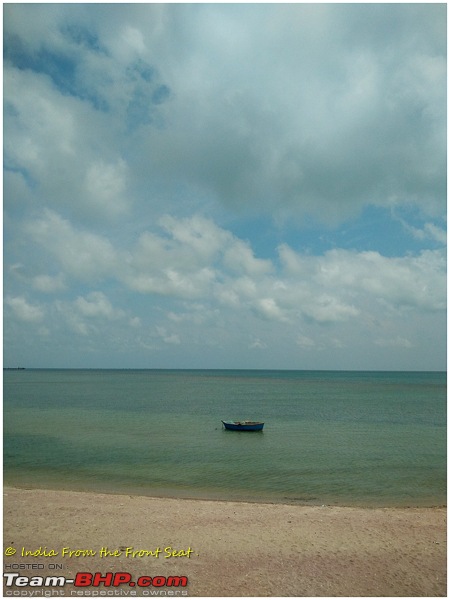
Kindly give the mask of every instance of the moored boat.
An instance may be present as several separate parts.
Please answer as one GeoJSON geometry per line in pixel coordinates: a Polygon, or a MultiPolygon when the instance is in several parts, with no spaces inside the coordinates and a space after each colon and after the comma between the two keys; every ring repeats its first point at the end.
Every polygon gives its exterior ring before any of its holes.
{"type": "Polygon", "coordinates": [[[222,421],[223,425],[224,425],[225,429],[229,430],[238,431],[262,431],[264,426],[264,422],[250,421],[222,421]]]}

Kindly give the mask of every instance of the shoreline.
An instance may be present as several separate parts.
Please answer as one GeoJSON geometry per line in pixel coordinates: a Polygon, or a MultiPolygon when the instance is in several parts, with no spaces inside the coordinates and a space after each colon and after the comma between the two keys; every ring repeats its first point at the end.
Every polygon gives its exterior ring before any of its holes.
{"type": "MultiPolygon", "coordinates": [[[[44,565],[42,573],[49,575],[48,564],[61,564],[64,575],[73,578],[77,572],[129,572],[134,576],[184,576],[188,577],[187,595],[199,597],[233,596],[446,596],[446,507],[369,508],[156,497],[94,492],[29,489],[4,486],[4,545],[14,547],[18,553],[14,561],[4,556],[5,572],[11,569],[6,564],[25,563],[44,565]],[[29,555],[21,559],[20,552],[35,552],[40,548],[57,553],[51,557],[29,555]],[[94,555],[76,555],[76,550],[90,550],[94,555]],[[100,556],[102,547],[117,555],[100,556]],[[165,557],[165,548],[171,548],[176,556],[165,557]],[[138,555],[142,551],[155,553],[159,547],[157,555],[138,555]]],[[[81,590],[67,585],[64,589],[67,596],[81,590]]],[[[24,568],[20,575],[37,575],[24,568]]],[[[136,595],[149,595],[135,587],[136,595]]]]}
{"type": "Polygon", "coordinates": [[[304,507],[329,507],[367,510],[384,509],[447,509],[447,502],[442,502],[419,504],[397,504],[393,503],[371,504],[357,503],[353,504],[349,504],[337,502],[331,503],[325,503],[319,500],[314,499],[310,500],[299,498],[290,498],[286,497],[282,499],[231,497],[228,498],[205,494],[204,496],[186,495],[181,496],[174,492],[163,491],[159,494],[155,489],[146,494],[136,490],[128,491],[113,489],[108,490],[104,489],[80,489],[65,487],[56,487],[34,486],[14,484],[4,482],[3,489],[52,491],[57,492],[69,492],[87,494],[95,494],[111,496],[119,496],[143,498],[152,498],[162,500],[166,499],[194,501],[217,502],[226,502],[263,505],[280,505],[304,507]]]}

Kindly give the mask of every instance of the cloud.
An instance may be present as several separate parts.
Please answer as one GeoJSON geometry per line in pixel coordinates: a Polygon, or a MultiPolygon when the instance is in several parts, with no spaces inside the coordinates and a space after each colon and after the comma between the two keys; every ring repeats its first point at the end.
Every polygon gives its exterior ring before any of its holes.
{"type": "Polygon", "coordinates": [[[58,276],[42,275],[38,275],[33,277],[32,284],[34,289],[44,293],[56,293],[62,291],[66,289],[66,285],[64,282],[64,277],[61,272],[58,276]]]}
{"type": "Polygon", "coordinates": [[[58,326],[67,327],[78,335],[96,338],[103,336],[108,337],[111,335],[109,328],[109,323],[114,322],[115,325],[127,328],[127,324],[135,327],[136,323],[133,324],[134,317],[128,319],[127,311],[115,307],[104,293],[98,291],[88,293],[87,296],[78,296],[74,301],[65,301],[57,300],[53,303],[51,312],[54,320],[58,326]],[[120,320],[122,324],[117,324],[120,320]]]}
{"type": "MultiPolygon", "coordinates": [[[[176,90],[170,122],[164,134],[149,138],[149,144],[157,143],[162,150],[156,157],[157,168],[170,177],[174,175],[172,166],[192,184],[201,185],[228,206],[269,211],[281,218],[310,214],[321,221],[336,222],[354,214],[367,204],[383,206],[418,202],[423,210],[443,210],[445,199],[445,28],[438,25],[444,13],[413,7],[358,7],[294,5],[266,7],[260,11],[246,7],[221,7],[216,11],[205,11],[197,24],[198,12],[182,13],[186,20],[184,32],[192,46],[190,57],[205,40],[205,32],[198,29],[208,21],[208,31],[221,31],[215,40],[208,35],[208,53],[196,62],[197,74],[188,69],[185,78],[179,74],[186,61],[181,49],[162,68],[176,90]],[[234,61],[228,50],[237,32],[241,33],[238,49],[247,61],[234,61]],[[418,26],[425,15],[436,26],[432,37],[427,29],[418,26]],[[389,30],[384,21],[388,14],[396,20],[396,29],[389,30]],[[373,18],[383,26],[378,36],[373,35],[373,18]],[[225,19],[229,27],[218,26],[218,18],[225,19]],[[177,69],[171,61],[180,61],[177,69]]],[[[178,19],[168,6],[169,26],[178,19]]]]}
{"type": "Polygon", "coordinates": [[[391,339],[377,339],[374,343],[382,347],[394,347],[407,348],[411,348],[413,345],[410,340],[399,336],[395,338],[391,339]]]}
{"type": "Polygon", "coordinates": [[[266,213],[281,221],[308,216],[333,225],[359,213],[366,205],[393,206],[414,204],[435,217],[445,211],[446,179],[446,102],[445,5],[296,5],[218,5],[214,6],[150,5],[61,6],[57,9],[14,6],[6,10],[5,49],[5,163],[28,174],[51,202],[78,203],[87,213],[120,215],[129,207],[132,194],[141,191],[138,182],[127,188],[126,181],[149,181],[149,197],[138,200],[156,206],[152,195],[163,190],[166,200],[185,187],[234,211],[266,213]],[[37,20],[30,33],[29,14],[37,20]],[[50,179],[47,165],[54,165],[50,179]]]}
{"type": "Polygon", "coordinates": [[[249,349],[254,349],[263,350],[267,348],[267,344],[263,342],[258,338],[254,338],[249,344],[249,349]]]}
{"type": "Polygon", "coordinates": [[[117,252],[111,242],[100,235],[76,228],[67,220],[51,210],[45,210],[42,217],[34,221],[30,220],[24,225],[24,233],[31,238],[33,242],[45,250],[52,258],[57,260],[60,267],[69,275],[85,281],[91,281],[100,279],[114,272],[117,261],[117,252]]]}
{"type": "Polygon", "coordinates": [[[264,260],[256,258],[248,243],[238,240],[233,240],[233,242],[225,251],[223,260],[224,266],[231,271],[250,276],[267,273],[273,270],[273,266],[269,260],[264,260]]]}
{"type": "MultiPolygon", "coordinates": [[[[446,306],[446,255],[440,250],[426,250],[415,256],[388,258],[375,251],[358,252],[340,249],[331,250],[320,256],[309,256],[296,252],[286,244],[279,245],[279,267],[274,261],[257,259],[248,243],[203,217],[195,216],[189,219],[161,218],[159,230],[144,232],[135,244],[122,249],[115,248],[107,238],[74,228],[55,213],[47,212],[42,219],[27,224],[26,231],[57,262],[56,267],[83,281],[115,280],[129,290],[148,295],[165,296],[180,300],[207,298],[218,306],[256,311],[262,318],[288,322],[304,318],[322,323],[344,321],[357,317],[366,312],[366,307],[381,303],[394,312],[409,309],[429,311],[444,311],[446,306]]],[[[85,309],[108,311],[97,291],[89,301],[79,301],[85,309]]],[[[41,277],[38,282],[50,281],[41,277]]]]}
{"type": "Polygon", "coordinates": [[[65,272],[64,278],[42,274],[34,278],[33,285],[53,294],[63,292],[70,295],[76,291],[76,280],[88,285],[93,290],[69,300],[55,299],[42,308],[19,296],[7,298],[6,304],[17,318],[45,325],[49,339],[59,331],[68,330],[89,341],[89,347],[106,344],[106,340],[121,339],[118,348],[136,349],[140,347],[154,353],[161,345],[177,347],[184,352],[207,347],[219,349],[235,345],[253,350],[258,348],[281,357],[284,351],[279,345],[290,344],[299,351],[326,356],[334,349],[349,351],[360,338],[366,347],[393,348],[411,351],[418,347],[417,338],[409,329],[412,321],[418,329],[437,314],[445,320],[446,294],[446,262],[443,250],[425,250],[415,256],[387,257],[377,252],[361,252],[337,249],[316,256],[295,251],[285,243],[279,246],[278,260],[265,260],[260,263],[250,244],[203,217],[162,219],[153,231],[144,232],[137,241],[115,249],[108,238],[77,229],[53,213],[47,213],[43,219],[27,222],[27,230],[41,247],[42,257],[58,272],[65,272]],[[103,281],[115,291],[120,304],[112,302],[107,293],[93,287],[103,281]],[[64,280],[66,288],[58,289],[64,280]]]}
{"type": "Polygon", "coordinates": [[[168,333],[164,327],[156,327],[156,331],[159,338],[160,337],[164,343],[169,344],[173,344],[178,345],[181,343],[179,335],[175,333],[168,333]]]}
{"type": "MultiPolygon", "coordinates": [[[[210,293],[215,285],[220,284],[222,276],[217,269],[251,275],[262,274],[273,269],[270,261],[257,259],[248,244],[238,239],[230,232],[219,227],[212,221],[197,215],[182,220],[166,215],[160,219],[158,223],[165,235],[144,231],[130,255],[127,272],[124,278],[130,287],[141,292],[162,294],[188,298],[198,298],[210,293]]],[[[225,297],[228,293],[220,292],[225,297]]]]}
{"type": "Polygon", "coordinates": [[[422,228],[415,227],[409,224],[402,220],[402,224],[409,233],[419,240],[425,240],[430,239],[445,245],[447,241],[447,234],[445,230],[439,227],[432,223],[426,222],[422,228]]]}
{"type": "MultiPolygon", "coordinates": [[[[282,244],[279,249],[281,263],[287,276],[294,277],[300,281],[309,281],[308,286],[318,288],[323,292],[338,295],[342,298],[364,298],[370,301],[382,302],[397,310],[410,307],[432,311],[444,311],[446,304],[446,259],[443,250],[424,251],[418,256],[389,258],[381,255],[377,252],[354,252],[346,250],[331,250],[323,256],[309,257],[299,255],[287,246],[282,244]]],[[[324,296],[323,300],[324,304],[332,304],[331,296],[324,296]]],[[[294,285],[300,291],[305,288],[305,284],[299,283],[294,285]]],[[[358,314],[347,306],[343,312],[358,314]]]]}
{"type": "Polygon", "coordinates": [[[287,319],[283,312],[277,304],[273,298],[264,298],[255,301],[255,307],[258,313],[262,315],[265,319],[273,320],[286,321],[287,319]]]}
{"type": "MultiPolygon", "coordinates": [[[[140,57],[137,40],[143,34],[129,27],[124,33],[124,46],[130,47],[127,57],[120,51],[113,55],[108,49],[108,40],[101,41],[98,32],[90,30],[89,16],[75,9],[66,15],[63,9],[47,23],[53,35],[27,37],[28,27],[20,24],[22,9],[18,7],[5,31],[5,63],[4,68],[6,125],[5,130],[5,167],[11,171],[22,173],[28,184],[38,191],[47,204],[58,210],[63,205],[68,214],[78,219],[118,218],[126,214],[132,203],[128,182],[136,167],[122,155],[130,153],[126,146],[127,136],[137,129],[149,123],[158,124],[160,108],[170,96],[170,90],[161,80],[155,68],[140,57]]],[[[50,12],[43,8],[41,12],[30,9],[37,17],[50,17],[50,12]]]]}
{"type": "Polygon", "coordinates": [[[332,295],[328,294],[320,294],[316,300],[316,303],[311,303],[308,307],[303,309],[305,316],[319,322],[328,322],[345,321],[352,317],[359,316],[360,312],[355,306],[346,304],[345,302],[341,302],[336,296],[336,294],[332,295]]]}
{"type": "Polygon", "coordinates": [[[444,354],[446,291],[445,221],[446,205],[446,26],[444,5],[222,4],[80,4],[35,5],[9,4],[4,7],[4,156],[5,348],[39,348],[45,338],[47,356],[70,351],[81,362],[87,353],[136,364],[150,357],[170,366],[175,355],[180,362],[271,366],[271,361],[297,368],[311,357],[310,366],[345,364],[421,366],[444,354]]]}
{"type": "Polygon", "coordinates": [[[435,240],[440,243],[445,245],[447,242],[447,234],[445,230],[437,226],[432,223],[426,223],[424,227],[425,234],[431,239],[435,240]]]}
{"type": "Polygon", "coordinates": [[[315,341],[311,338],[310,337],[299,334],[297,337],[296,342],[299,346],[307,348],[311,348],[315,346],[316,345],[315,341]]]}
{"type": "Polygon", "coordinates": [[[42,321],[44,317],[44,310],[38,306],[31,304],[23,297],[6,297],[5,302],[6,306],[12,310],[14,317],[21,321],[32,323],[37,323],[42,321]]]}
{"type": "Polygon", "coordinates": [[[87,298],[82,297],[78,297],[74,303],[74,307],[78,310],[81,315],[87,317],[98,317],[105,318],[109,320],[113,320],[121,318],[125,315],[124,311],[115,309],[110,302],[102,292],[91,292],[87,298]]]}
{"type": "Polygon", "coordinates": [[[126,174],[127,168],[124,160],[120,160],[114,165],[105,163],[101,161],[93,164],[88,167],[85,181],[86,191],[90,205],[96,205],[102,209],[102,213],[106,215],[119,215],[128,211],[128,202],[126,198],[126,174]]]}

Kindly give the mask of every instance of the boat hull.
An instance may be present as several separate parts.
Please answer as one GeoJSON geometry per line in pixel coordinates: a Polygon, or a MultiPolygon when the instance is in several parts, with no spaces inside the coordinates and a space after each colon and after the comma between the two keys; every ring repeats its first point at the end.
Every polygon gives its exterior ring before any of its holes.
{"type": "Polygon", "coordinates": [[[224,425],[225,429],[235,431],[262,431],[264,426],[264,422],[249,422],[241,421],[243,422],[226,421],[222,421],[223,425],[224,425]]]}

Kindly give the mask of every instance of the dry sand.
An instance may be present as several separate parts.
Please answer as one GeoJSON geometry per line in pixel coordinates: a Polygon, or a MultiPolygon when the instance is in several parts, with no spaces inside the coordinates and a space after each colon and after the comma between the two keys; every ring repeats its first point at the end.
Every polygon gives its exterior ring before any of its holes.
{"type": "MultiPolygon", "coordinates": [[[[53,574],[73,578],[77,572],[131,572],[136,579],[140,576],[187,576],[190,583],[183,591],[195,596],[446,596],[446,508],[369,509],[193,500],[6,488],[4,499],[4,548],[13,547],[18,552],[12,557],[4,556],[5,572],[12,571],[11,565],[46,564],[45,570],[12,567],[14,571],[29,577],[53,574]],[[52,557],[21,557],[22,548],[33,551],[40,548],[59,554],[52,557]],[[158,556],[125,556],[126,547],[136,550],[160,551],[158,556]],[[96,556],[61,556],[64,548],[72,550],[91,550],[96,556]],[[116,557],[99,557],[102,548],[121,553],[116,557]],[[168,547],[186,555],[165,558],[168,547]],[[49,565],[63,565],[63,571],[50,570],[49,565]]],[[[78,597],[100,591],[141,596],[157,589],[173,596],[181,596],[183,588],[130,588],[127,584],[116,588],[76,588],[66,584],[64,596],[78,597]]],[[[21,587],[14,591],[37,590],[41,588],[21,587]]]]}

